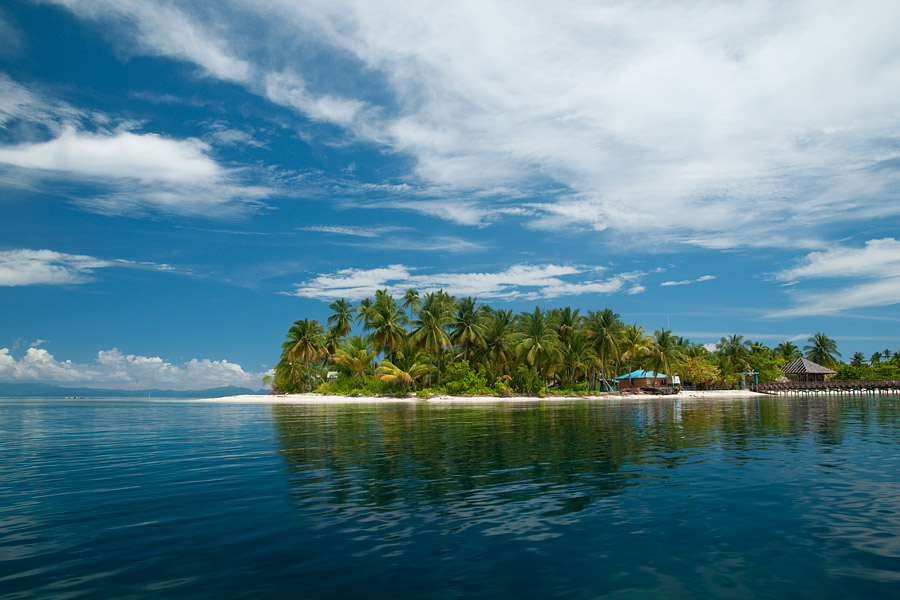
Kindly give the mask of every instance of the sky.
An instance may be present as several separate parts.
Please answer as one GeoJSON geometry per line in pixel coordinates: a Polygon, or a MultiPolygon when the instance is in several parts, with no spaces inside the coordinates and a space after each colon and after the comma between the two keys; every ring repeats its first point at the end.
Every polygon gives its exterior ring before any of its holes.
{"type": "Polygon", "coordinates": [[[278,358],[286,330],[297,318],[327,320],[329,303],[340,297],[356,302],[378,290],[443,290],[518,311],[569,305],[584,312],[608,307],[649,332],[663,328],[706,345],[734,332],[772,346],[823,332],[835,339],[844,358],[900,347],[900,3],[894,1],[686,2],[538,1],[222,0],[216,3],[142,0],[10,0],[0,13],[0,381],[184,389],[236,384],[256,388],[278,358]]]}

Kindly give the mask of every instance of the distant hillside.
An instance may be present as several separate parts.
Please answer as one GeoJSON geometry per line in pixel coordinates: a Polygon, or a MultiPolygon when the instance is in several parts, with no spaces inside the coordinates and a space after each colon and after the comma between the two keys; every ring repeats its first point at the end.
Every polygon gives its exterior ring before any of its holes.
{"type": "Polygon", "coordinates": [[[150,389],[138,390],[123,390],[62,387],[40,383],[0,383],[0,397],[23,397],[27,398],[38,397],[61,398],[69,397],[106,398],[114,397],[145,398],[210,398],[248,394],[267,394],[269,390],[254,390],[242,387],[230,386],[200,390],[179,391],[175,390],[150,389]]]}

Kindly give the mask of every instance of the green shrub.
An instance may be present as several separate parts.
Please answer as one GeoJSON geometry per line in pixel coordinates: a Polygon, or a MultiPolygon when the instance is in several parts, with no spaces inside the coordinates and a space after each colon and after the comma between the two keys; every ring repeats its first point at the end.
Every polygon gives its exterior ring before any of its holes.
{"type": "Polygon", "coordinates": [[[507,375],[502,375],[495,379],[493,387],[493,394],[499,397],[507,397],[512,395],[513,391],[510,385],[511,377],[507,375]]]}
{"type": "Polygon", "coordinates": [[[546,394],[546,386],[533,367],[520,366],[512,376],[510,384],[513,390],[518,393],[538,396],[543,398],[546,394]]]}
{"type": "Polygon", "coordinates": [[[366,377],[365,385],[360,390],[360,395],[373,396],[390,394],[394,392],[390,385],[375,377],[366,377]]]}
{"type": "Polygon", "coordinates": [[[456,396],[472,396],[478,394],[491,394],[490,388],[489,388],[482,372],[473,370],[469,365],[469,361],[464,360],[447,365],[447,370],[441,386],[448,394],[452,394],[456,396]]]}
{"type": "Polygon", "coordinates": [[[483,372],[473,370],[467,361],[463,360],[449,365],[446,370],[446,375],[442,382],[442,386],[448,394],[457,395],[479,395],[492,394],[492,390],[488,386],[485,378],[483,372]]]}

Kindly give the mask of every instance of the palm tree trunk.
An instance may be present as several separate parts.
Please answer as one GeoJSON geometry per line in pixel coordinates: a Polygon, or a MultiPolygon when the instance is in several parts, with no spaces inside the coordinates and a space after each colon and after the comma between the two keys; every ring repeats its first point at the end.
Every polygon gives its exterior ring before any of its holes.
{"type": "Polygon", "coordinates": [[[306,368],[307,376],[306,380],[304,384],[304,391],[307,391],[307,386],[309,385],[310,381],[310,375],[309,358],[307,354],[306,361],[306,368]]]}

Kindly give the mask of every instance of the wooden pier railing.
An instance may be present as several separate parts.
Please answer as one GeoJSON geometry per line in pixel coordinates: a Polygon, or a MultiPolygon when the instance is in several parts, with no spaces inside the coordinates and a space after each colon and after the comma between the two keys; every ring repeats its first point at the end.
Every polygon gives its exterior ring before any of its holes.
{"type": "Polygon", "coordinates": [[[866,394],[889,393],[900,393],[900,380],[894,379],[884,380],[836,380],[821,382],[780,382],[754,384],[750,386],[751,390],[763,393],[778,394],[790,394],[795,393],[799,394],[814,393],[853,393],[866,394]]]}

